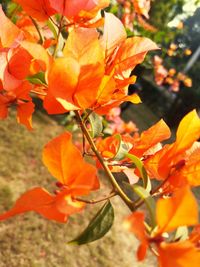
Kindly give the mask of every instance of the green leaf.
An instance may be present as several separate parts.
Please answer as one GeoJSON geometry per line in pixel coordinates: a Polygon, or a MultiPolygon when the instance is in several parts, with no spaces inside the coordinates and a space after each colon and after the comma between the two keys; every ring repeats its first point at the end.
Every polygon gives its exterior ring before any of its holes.
{"type": "Polygon", "coordinates": [[[114,211],[110,201],[107,201],[91,221],[85,230],[76,238],[68,243],[69,244],[80,245],[92,242],[101,238],[109,231],[113,223],[114,219],[114,211]]]}
{"type": "Polygon", "coordinates": [[[127,157],[133,162],[139,171],[142,179],[143,181],[144,188],[149,192],[151,191],[151,182],[148,176],[144,166],[142,162],[139,158],[134,155],[127,153],[126,156],[127,157]]]}
{"type": "Polygon", "coordinates": [[[103,130],[102,117],[93,112],[91,115],[90,113],[89,120],[91,127],[91,136],[94,138],[100,136],[103,130]]]}
{"type": "Polygon", "coordinates": [[[119,145],[118,150],[114,158],[113,159],[118,161],[119,160],[120,160],[124,159],[127,154],[127,153],[130,149],[131,148],[129,144],[124,142],[122,139],[120,134],[116,134],[115,137],[115,138],[119,140],[119,145]]]}
{"type": "Polygon", "coordinates": [[[55,25],[54,25],[50,19],[47,21],[47,24],[48,28],[52,31],[54,38],[57,39],[58,31],[58,30],[55,25]]]}
{"type": "Polygon", "coordinates": [[[45,73],[44,72],[40,72],[36,74],[31,76],[28,76],[27,79],[30,83],[40,85],[46,85],[45,77],[45,73]]]}
{"type": "Polygon", "coordinates": [[[144,201],[148,210],[150,215],[151,225],[154,228],[156,225],[156,217],[155,213],[156,209],[156,205],[155,201],[148,191],[144,188],[138,185],[133,185],[132,187],[134,191],[140,198],[140,199],[144,201]]]}

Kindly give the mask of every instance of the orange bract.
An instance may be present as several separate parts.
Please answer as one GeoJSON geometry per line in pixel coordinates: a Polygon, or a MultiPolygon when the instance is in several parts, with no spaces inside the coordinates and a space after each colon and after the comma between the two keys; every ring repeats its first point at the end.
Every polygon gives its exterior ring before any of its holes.
{"type": "Polygon", "coordinates": [[[173,197],[159,199],[157,203],[156,214],[158,226],[158,231],[159,233],[171,231],[182,225],[187,226],[189,226],[194,225],[198,223],[198,206],[195,198],[188,186],[176,190],[172,196],[173,197]]]}
{"type": "Polygon", "coordinates": [[[145,217],[143,213],[141,212],[135,212],[133,213],[127,217],[124,223],[124,226],[130,231],[134,233],[141,243],[137,251],[137,256],[138,260],[142,260],[145,258],[148,247],[149,246],[148,241],[147,235],[146,233],[144,221],[145,217]]]}
{"type": "Polygon", "coordinates": [[[129,153],[133,154],[141,158],[146,151],[148,155],[148,150],[154,147],[159,143],[164,140],[169,138],[171,134],[169,128],[163,120],[160,120],[160,121],[151,127],[147,130],[143,132],[142,133],[140,137],[140,138],[137,139],[132,141],[133,145],[133,147],[130,151],[129,153]]]}
{"type": "MultiPolygon", "coordinates": [[[[63,53],[65,57],[61,58],[55,59],[50,69],[48,77],[49,85],[49,89],[48,93],[52,96],[63,106],[66,111],[69,110],[84,109],[88,108],[94,104],[96,100],[96,98],[101,81],[104,74],[103,59],[103,55],[102,50],[98,41],[98,35],[95,29],[88,29],[81,28],[75,29],[69,34],[63,53]]],[[[47,95],[47,99],[45,101],[45,106],[47,110],[51,107],[48,103],[49,95],[47,95]]]]}
{"type": "Polygon", "coordinates": [[[55,0],[49,0],[50,4],[57,12],[58,13],[63,15],[66,16],[68,20],[80,23],[82,24],[83,22],[91,19],[94,18],[99,10],[104,8],[108,6],[110,1],[108,0],[96,0],[98,1],[92,0],[63,0],[59,1],[55,0]]]}
{"type": "Polygon", "coordinates": [[[2,9],[2,7],[0,4],[0,23],[1,27],[0,34],[0,50],[2,44],[2,47],[9,47],[13,44],[16,39],[22,37],[23,35],[19,28],[10,21],[5,15],[2,9]]]}
{"type": "Polygon", "coordinates": [[[86,195],[92,190],[99,189],[99,183],[96,174],[96,168],[85,162],[77,148],[71,143],[71,133],[66,132],[48,143],[45,147],[43,153],[43,161],[49,170],[60,182],[59,186],[61,190],[56,192],[56,195],[52,195],[43,188],[35,188],[27,192],[18,199],[14,207],[9,211],[1,215],[0,216],[0,220],[4,220],[12,216],[29,211],[34,211],[49,219],[55,220],[61,222],[65,222],[70,214],[76,213],[83,209],[85,203],[75,200],[75,197],[81,195],[86,195]]]}
{"type": "Polygon", "coordinates": [[[46,20],[52,15],[56,13],[56,12],[50,5],[49,0],[15,0],[13,1],[21,5],[25,12],[27,12],[27,14],[40,21],[46,20]]]}
{"type": "Polygon", "coordinates": [[[81,194],[86,194],[93,189],[97,189],[99,185],[98,180],[96,176],[96,169],[90,164],[84,161],[80,152],[71,142],[71,134],[67,132],[49,142],[45,147],[43,151],[43,161],[44,163],[52,174],[55,177],[63,184],[72,189],[77,187],[77,189],[80,187],[81,194]]]}
{"type": "MultiPolygon", "coordinates": [[[[190,158],[185,154],[192,146],[195,141],[199,139],[200,133],[200,120],[195,110],[193,110],[183,118],[179,125],[176,136],[176,141],[170,145],[166,145],[154,155],[145,161],[145,165],[151,176],[157,179],[162,179],[162,180],[166,179],[170,181],[170,176],[172,182],[173,180],[173,185],[176,186],[176,180],[178,185],[180,180],[175,178],[184,167],[187,163],[187,158],[190,158]]],[[[192,162],[191,160],[188,164],[192,168],[190,163],[192,162]]],[[[195,159],[198,161],[199,156],[195,159]]],[[[190,174],[190,180],[192,179],[190,174]]],[[[194,174],[195,176],[195,171],[194,174]]]]}
{"type": "Polygon", "coordinates": [[[194,267],[199,267],[200,257],[200,252],[197,246],[188,240],[184,241],[183,241],[171,243],[164,243],[166,242],[161,243],[161,244],[158,249],[159,257],[158,256],[159,263],[159,267],[170,267],[174,266],[179,267],[189,267],[187,266],[194,267]]]}

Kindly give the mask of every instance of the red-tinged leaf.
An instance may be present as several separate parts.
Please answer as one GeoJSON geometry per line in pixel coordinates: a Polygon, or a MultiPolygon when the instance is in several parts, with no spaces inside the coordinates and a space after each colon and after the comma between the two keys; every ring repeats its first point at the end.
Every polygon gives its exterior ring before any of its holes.
{"type": "Polygon", "coordinates": [[[199,267],[200,257],[199,249],[191,242],[188,240],[184,241],[183,241],[171,243],[161,243],[159,247],[158,248],[159,258],[158,256],[159,263],[159,267],[173,267],[171,266],[178,267],[189,267],[187,266],[194,267],[199,267]]]}
{"type": "Polygon", "coordinates": [[[52,60],[47,52],[44,48],[44,47],[38,44],[32,42],[26,41],[21,41],[20,44],[20,46],[24,48],[37,62],[37,63],[41,69],[37,71],[44,71],[48,70],[52,60]]]}
{"type": "Polygon", "coordinates": [[[172,197],[159,199],[157,203],[156,211],[156,215],[158,227],[158,231],[159,233],[171,231],[175,229],[180,226],[189,226],[194,225],[198,223],[198,206],[196,200],[189,187],[185,185],[185,187],[177,189],[173,194],[172,197]]]}
{"type": "Polygon", "coordinates": [[[112,54],[115,50],[121,43],[121,42],[125,40],[127,36],[126,33],[125,29],[122,23],[117,17],[110,13],[105,12],[105,18],[103,35],[101,39],[101,42],[103,47],[105,51],[105,58],[106,58],[112,54]]]}
{"type": "Polygon", "coordinates": [[[0,4],[0,23],[1,27],[0,34],[0,45],[1,43],[3,47],[11,47],[11,46],[14,42],[19,36],[21,32],[20,29],[7,18],[2,9],[2,7],[0,4]]]}
{"type": "MultiPolygon", "coordinates": [[[[158,49],[158,47],[154,42],[147,38],[143,37],[133,37],[125,40],[120,47],[116,55],[115,60],[115,64],[116,72],[119,73],[126,71],[127,72],[127,71],[131,72],[136,65],[142,63],[148,51],[154,50],[158,49]]],[[[130,73],[127,73],[129,77],[130,73]]]]}
{"type": "Polygon", "coordinates": [[[17,119],[18,123],[22,124],[26,126],[28,130],[32,130],[32,115],[34,111],[34,106],[33,102],[26,102],[18,104],[17,109],[17,119]]]}
{"type": "Polygon", "coordinates": [[[149,174],[151,178],[162,180],[163,180],[167,177],[170,167],[166,164],[165,166],[166,174],[167,172],[166,176],[160,174],[159,169],[161,159],[162,159],[167,152],[171,147],[171,145],[165,145],[163,148],[158,151],[153,155],[148,158],[148,159],[144,161],[144,165],[149,174]]]}
{"type": "Polygon", "coordinates": [[[50,92],[48,92],[47,96],[44,98],[43,105],[46,110],[47,110],[48,114],[61,114],[66,113],[66,109],[62,106],[65,106],[60,104],[62,103],[60,103],[52,96],[50,92]]]}
{"type": "Polygon", "coordinates": [[[13,1],[21,5],[24,10],[27,14],[40,21],[44,21],[49,19],[48,18],[52,15],[56,13],[56,11],[50,7],[49,2],[48,0],[15,0],[13,1]]]}
{"type": "Polygon", "coordinates": [[[143,132],[142,133],[138,142],[136,142],[130,152],[130,153],[135,155],[139,157],[141,157],[143,154],[145,152],[156,145],[160,142],[164,140],[169,138],[171,134],[169,128],[163,120],[160,120],[160,121],[151,127],[147,130],[143,132]]]}
{"type": "Polygon", "coordinates": [[[127,97],[125,94],[125,96],[120,93],[118,96],[119,98],[118,100],[116,96],[115,98],[116,98],[115,100],[111,100],[108,104],[103,105],[98,108],[95,108],[96,113],[103,115],[109,112],[112,108],[117,107],[121,104],[128,101],[134,104],[138,104],[142,102],[141,101],[140,97],[136,94],[128,95],[127,97]]]}
{"type": "Polygon", "coordinates": [[[142,260],[145,258],[148,247],[148,239],[146,233],[144,222],[144,217],[145,219],[144,213],[140,212],[134,212],[128,217],[127,217],[124,223],[124,226],[130,231],[139,239],[141,243],[137,251],[137,256],[138,260],[142,260]]]}
{"type": "Polygon", "coordinates": [[[89,163],[85,162],[80,152],[75,145],[74,146],[71,140],[72,138],[70,133],[66,132],[49,142],[45,147],[43,151],[43,161],[44,163],[52,174],[55,177],[63,184],[67,186],[71,189],[77,190],[77,194],[81,195],[88,194],[91,190],[95,190],[99,187],[99,183],[96,174],[96,169],[89,163]]]}
{"type": "Polygon", "coordinates": [[[109,5],[109,0],[97,0],[99,1],[91,0],[63,0],[59,1],[55,0],[49,0],[51,7],[53,7],[57,12],[57,13],[61,14],[65,16],[69,19],[74,21],[77,22],[83,23],[83,20],[91,19],[91,18],[95,17],[97,13],[100,9],[104,8],[109,5]]]}
{"type": "MultiPolygon", "coordinates": [[[[18,48],[17,50],[13,50],[13,52],[8,62],[8,70],[10,74],[10,75],[14,76],[16,79],[21,80],[25,79],[29,74],[29,70],[31,62],[32,57],[31,56],[26,50],[22,48],[18,48]],[[23,61],[23,65],[22,63],[23,61]]],[[[8,57],[9,55],[11,53],[8,53],[8,57]]]]}
{"type": "Polygon", "coordinates": [[[0,215],[0,221],[5,220],[13,216],[24,213],[30,211],[34,211],[40,214],[46,218],[50,220],[54,220],[60,222],[66,222],[68,217],[67,218],[67,214],[65,214],[59,211],[56,207],[56,196],[54,196],[48,193],[45,189],[41,188],[38,187],[30,190],[23,194],[16,202],[13,208],[7,212],[4,212],[6,213],[0,215]]]}
{"type": "Polygon", "coordinates": [[[8,115],[8,107],[9,99],[6,97],[0,94],[0,119],[5,119],[8,115]]]}
{"type": "Polygon", "coordinates": [[[9,57],[12,57],[12,50],[5,50],[0,53],[0,78],[2,82],[4,91],[5,90],[8,91],[12,90],[21,85],[22,81],[18,79],[10,73],[8,62],[9,61],[9,57]]]}

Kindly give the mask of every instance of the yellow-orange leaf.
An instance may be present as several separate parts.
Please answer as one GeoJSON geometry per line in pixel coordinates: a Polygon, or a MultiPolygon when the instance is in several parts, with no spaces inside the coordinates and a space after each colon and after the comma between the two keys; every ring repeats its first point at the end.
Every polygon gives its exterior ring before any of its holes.
{"type": "Polygon", "coordinates": [[[158,227],[158,231],[159,233],[171,231],[175,229],[180,226],[189,226],[194,225],[198,223],[198,206],[196,200],[189,187],[185,185],[185,187],[179,189],[173,193],[172,197],[160,199],[158,200],[156,210],[156,215],[158,227]]]}
{"type": "MultiPolygon", "coordinates": [[[[3,47],[10,47],[20,34],[21,33],[20,29],[7,18],[4,13],[2,9],[2,7],[0,4],[0,23],[1,27],[0,34],[0,45],[1,43],[3,47]]],[[[1,49],[1,45],[0,47],[1,49]]]]}
{"type": "Polygon", "coordinates": [[[199,250],[193,243],[188,240],[184,241],[183,241],[171,243],[161,243],[161,244],[158,249],[159,257],[158,256],[159,263],[159,267],[199,267],[200,259],[200,254],[199,250]]]}

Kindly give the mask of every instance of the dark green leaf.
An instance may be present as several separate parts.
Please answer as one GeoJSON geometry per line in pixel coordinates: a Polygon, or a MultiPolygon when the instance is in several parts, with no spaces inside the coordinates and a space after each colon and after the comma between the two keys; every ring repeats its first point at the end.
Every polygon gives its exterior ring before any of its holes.
{"type": "Polygon", "coordinates": [[[87,243],[92,242],[101,238],[109,231],[113,223],[114,219],[114,211],[110,201],[107,201],[91,221],[85,230],[76,238],[68,243],[69,244],[81,245],[87,243]]]}

